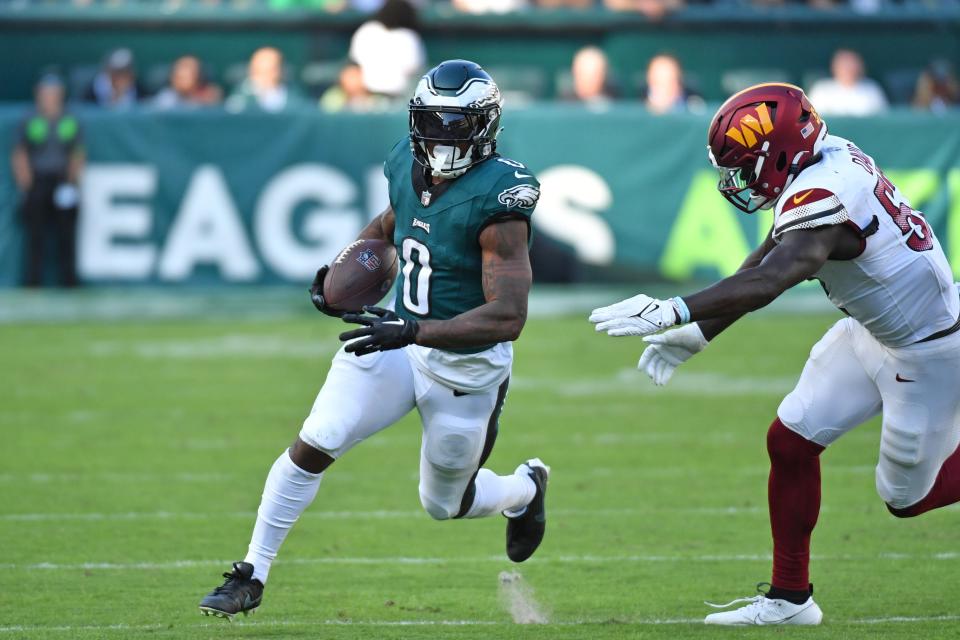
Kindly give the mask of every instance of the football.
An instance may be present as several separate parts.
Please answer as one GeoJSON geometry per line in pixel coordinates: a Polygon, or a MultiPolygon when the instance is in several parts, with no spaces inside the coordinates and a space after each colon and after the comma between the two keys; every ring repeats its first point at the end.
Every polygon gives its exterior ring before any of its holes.
{"type": "Polygon", "coordinates": [[[361,239],[352,243],[342,250],[331,265],[324,281],[323,292],[324,298],[329,306],[337,311],[350,312],[360,312],[363,306],[376,304],[386,295],[393,283],[398,269],[396,249],[392,244],[382,240],[361,239]]]}

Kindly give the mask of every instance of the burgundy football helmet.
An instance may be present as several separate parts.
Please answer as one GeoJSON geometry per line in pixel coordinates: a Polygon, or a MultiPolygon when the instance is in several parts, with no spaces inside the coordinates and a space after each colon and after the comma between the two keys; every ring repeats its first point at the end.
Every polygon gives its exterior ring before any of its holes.
{"type": "Polygon", "coordinates": [[[718,110],[711,123],[708,134],[708,152],[711,163],[720,171],[718,189],[724,197],[739,209],[748,213],[771,208],[800,171],[817,160],[821,144],[827,133],[826,125],[819,116],[802,89],[793,85],[780,83],[765,83],[748,88],[730,97],[718,110]]]}

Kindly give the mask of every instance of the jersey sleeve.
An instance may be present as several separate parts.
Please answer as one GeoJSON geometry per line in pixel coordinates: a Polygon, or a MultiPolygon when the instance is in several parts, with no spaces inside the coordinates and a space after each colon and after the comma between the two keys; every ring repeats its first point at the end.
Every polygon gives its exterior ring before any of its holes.
{"type": "Polygon", "coordinates": [[[396,143],[388,153],[383,165],[383,173],[387,181],[387,188],[390,205],[395,208],[398,198],[397,194],[400,187],[396,182],[395,176],[405,175],[406,168],[400,164],[405,163],[408,168],[413,159],[409,150],[409,138],[403,138],[396,143]]]}
{"type": "Polygon", "coordinates": [[[387,156],[383,166],[383,172],[388,181],[391,181],[395,165],[401,160],[401,157],[408,157],[412,162],[412,158],[409,158],[409,153],[403,153],[409,149],[409,138],[403,138],[394,144],[387,156]]]}
{"type": "Polygon", "coordinates": [[[494,183],[484,199],[483,206],[483,212],[484,220],[480,229],[495,222],[514,219],[524,220],[529,224],[533,213],[540,197],[540,184],[534,176],[525,168],[518,168],[510,166],[508,171],[502,173],[494,183]]]}
{"type": "Polygon", "coordinates": [[[807,190],[800,190],[792,194],[785,194],[783,202],[778,203],[775,220],[773,235],[774,240],[778,241],[784,233],[794,230],[815,228],[846,223],[850,218],[848,211],[838,196],[830,190],[819,188],[812,188],[807,190]]]}

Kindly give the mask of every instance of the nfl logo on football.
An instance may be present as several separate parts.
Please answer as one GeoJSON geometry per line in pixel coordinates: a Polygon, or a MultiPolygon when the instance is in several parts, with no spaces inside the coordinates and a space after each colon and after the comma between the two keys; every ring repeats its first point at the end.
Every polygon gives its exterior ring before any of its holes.
{"type": "Polygon", "coordinates": [[[356,260],[367,270],[373,272],[380,268],[381,264],[380,258],[370,249],[366,249],[357,256],[356,260]]]}

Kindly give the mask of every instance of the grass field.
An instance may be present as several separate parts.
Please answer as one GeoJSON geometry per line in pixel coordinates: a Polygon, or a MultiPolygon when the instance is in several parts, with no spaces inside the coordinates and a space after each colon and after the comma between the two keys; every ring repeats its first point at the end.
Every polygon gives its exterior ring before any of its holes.
{"type": "Polygon", "coordinates": [[[0,324],[0,432],[0,639],[13,638],[689,638],[783,635],[823,638],[956,638],[960,621],[958,512],[950,508],[907,522],[888,516],[872,485],[879,436],[876,422],[856,430],[824,454],[824,507],[814,539],[813,578],[826,621],[820,629],[720,629],[703,627],[704,599],[721,602],[750,594],[755,583],[768,579],[770,543],[765,504],[766,460],[763,435],[783,394],[790,389],[811,345],[836,318],[828,315],[764,315],[741,323],[678,373],[667,389],[656,390],[634,369],[640,341],[597,336],[581,316],[531,319],[517,347],[514,379],[489,467],[508,473],[524,458],[538,455],[552,465],[548,536],[534,559],[515,568],[503,556],[503,520],[434,522],[421,511],[417,494],[418,424],[412,416],[351,452],[326,475],[317,500],[292,533],[273,570],[263,605],[255,616],[232,623],[200,616],[195,605],[245,549],[265,475],[274,458],[292,441],[321,383],[336,343],[337,322],[302,314],[235,320],[220,316],[113,323],[82,321],[0,324]],[[497,575],[516,568],[549,624],[515,625],[497,575]]]}

